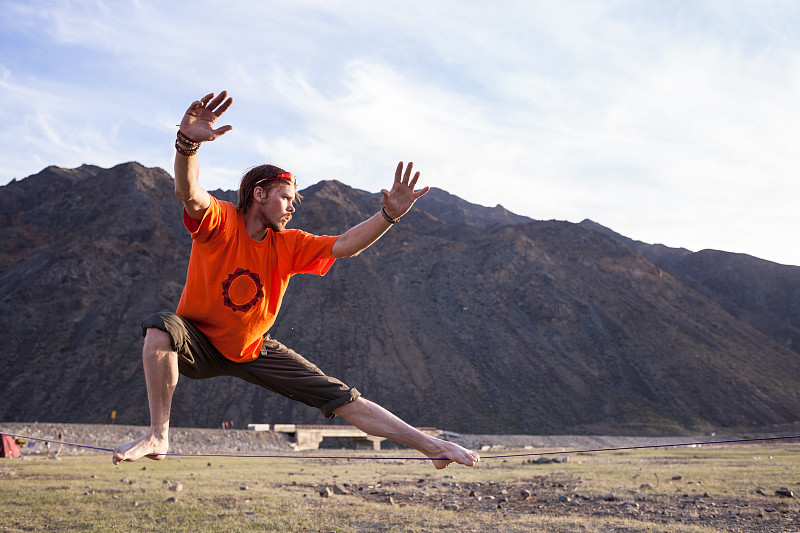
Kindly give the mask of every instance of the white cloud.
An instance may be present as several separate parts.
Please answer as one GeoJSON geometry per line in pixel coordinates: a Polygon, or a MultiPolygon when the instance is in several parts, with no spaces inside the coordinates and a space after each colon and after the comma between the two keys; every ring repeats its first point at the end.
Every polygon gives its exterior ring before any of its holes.
{"type": "Polygon", "coordinates": [[[0,110],[0,119],[14,126],[0,131],[4,162],[0,182],[31,174],[50,164],[75,166],[85,162],[107,166],[134,159],[171,170],[171,136],[185,106],[205,92],[229,89],[236,102],[220,123],[233,123],[235,130],[202,151],[202,178],[208,188],[236,188],[241,171],[265,160],[289,168],[308,181],[333,178],[375,192],[390,182],[396,160],[413,159],[423,174],[422,181],[486,206],[498,203],[533,218],[593,219],[633,238],[691,248],[714,247],[800,264],[800,252],[784,247],[800,224],[793,200],[800,191],[797,183],[800,58],[797,32],[799,8],[793,2],[740,2],[646,3],[626,1],[513,2],[228,2],[222,10],[215,2],[197,1],[191,7],[147,0],[25,3],[6,1],[9,17],[0,23],[0,97],[13,104],[0,110]]]}

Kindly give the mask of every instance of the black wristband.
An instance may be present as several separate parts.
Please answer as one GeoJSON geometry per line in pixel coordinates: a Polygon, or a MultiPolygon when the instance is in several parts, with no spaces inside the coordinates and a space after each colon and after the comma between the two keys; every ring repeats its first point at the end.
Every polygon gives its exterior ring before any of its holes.
{"type": "Polygon", "coordinates": [[[398,223],[400,219],[399,218],[395,219],[393,219],[387,214],[385,210],[385,206],[383,206],[381,212],[386,221],[390,223],[390,224],[394,224],[398,223]]]}

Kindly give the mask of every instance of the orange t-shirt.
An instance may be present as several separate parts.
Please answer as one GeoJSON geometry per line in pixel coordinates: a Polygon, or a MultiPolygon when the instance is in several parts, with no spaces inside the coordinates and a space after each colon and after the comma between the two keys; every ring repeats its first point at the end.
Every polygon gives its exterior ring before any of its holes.
{"type": "Polygon", "coordinates": [[[176,313],[192,322],[226,358],[236,362],[245,362],[257,359],[261,348],[263,336],[274,323],[291,276],[297,273],[311,273],[324,276],[336,260],[330,255],[336,236],[317,236],[298,230],[292,229],[276,232],[269,230],[262,241],[253,240],[247,232],[242,214],[230,203],[213,198],[200,223],[194,220],[184,211],[183,220],[193,239],[186,283],[176,313]]]}

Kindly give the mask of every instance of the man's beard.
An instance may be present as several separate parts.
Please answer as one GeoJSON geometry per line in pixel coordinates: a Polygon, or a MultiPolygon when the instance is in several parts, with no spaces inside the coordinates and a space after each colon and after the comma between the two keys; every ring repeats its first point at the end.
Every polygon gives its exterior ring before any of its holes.
{"type": "Polygon", "coordinates": [[[280,232],[284,230],[286,225],[283,221],[283,216],[276,221],[271,219],[265,212],[262,216],[262,220],[267,228],[275,232],[280,232]]]}

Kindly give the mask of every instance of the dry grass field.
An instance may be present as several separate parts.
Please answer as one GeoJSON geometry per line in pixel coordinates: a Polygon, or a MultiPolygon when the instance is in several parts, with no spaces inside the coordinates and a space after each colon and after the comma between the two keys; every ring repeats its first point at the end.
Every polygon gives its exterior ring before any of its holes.
{"type": "Polygon", "coordinates": [[[396,451],[377,452],[378,460],[351,459],[357,451],[323,451],[337,459],[317,459],[301,454],[279,458],[244,458],[170,457],[160,462],[145,460],[113,467],[108,454],[63,457],[57,460],[39,456],[0,460],[0,531],[127,531],[403,532],[715,532],[719,531],[774,532],[800,532],[800,443],[782,442],[774,444],[711,446],[568,455],[568,462],[541,464],[528,462],[537,457],[487,458],[474,468],[455,466],[437,472],[425,461],[403,460],[410,452],[396,451]],[[785,487],[795,496],[775,494],[785,487]]]}

